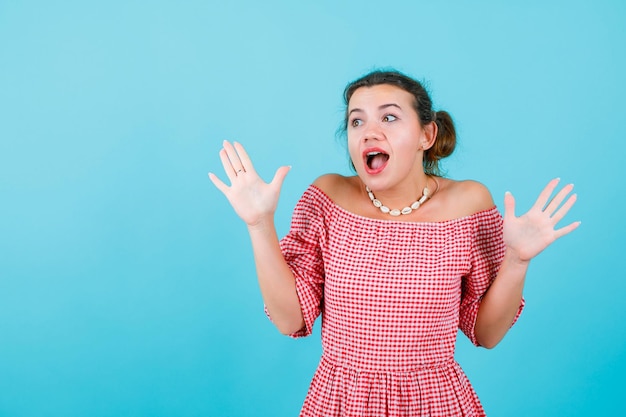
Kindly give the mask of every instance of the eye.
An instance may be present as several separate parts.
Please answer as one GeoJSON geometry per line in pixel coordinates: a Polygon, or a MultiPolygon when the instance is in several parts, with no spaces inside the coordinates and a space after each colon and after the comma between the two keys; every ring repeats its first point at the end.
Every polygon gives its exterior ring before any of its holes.
{"type": "Polygon", "coordinates": [[[398,119],[397,118],[397,117],[393,115],[389,114],[385,115],[383,118],[384,123],[385,122],[392,122],[398,119]]]}
{"type": "Polygon", "coordinates": [[[362,125],[363,123],[364,122],[360,119],[355,118],[355,119],[352,120],[350,124],[351,124],[352,127],[357,127],[362,125]]]}

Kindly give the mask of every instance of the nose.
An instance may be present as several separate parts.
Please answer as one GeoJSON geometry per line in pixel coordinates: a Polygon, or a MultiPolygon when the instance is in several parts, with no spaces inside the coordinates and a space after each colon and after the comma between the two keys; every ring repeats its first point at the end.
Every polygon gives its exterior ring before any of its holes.
{"type": "Polygon", "coordinates": [[[371,141],[375,140],[376,141],[383,139],[384,136],[380,127],[377,123],[368,123],[363,131],[363,138],[362,136],[363,141],[371,141]]]}

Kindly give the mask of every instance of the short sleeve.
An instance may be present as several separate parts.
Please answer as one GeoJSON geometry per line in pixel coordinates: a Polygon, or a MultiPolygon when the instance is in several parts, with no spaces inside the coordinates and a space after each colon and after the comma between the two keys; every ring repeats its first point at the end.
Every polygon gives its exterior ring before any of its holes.
{"type": "Polygon", "coordinates": [[[321,246],[325,240],[326,232],[323,203],[314,189],[310,187],[301,198],[295,207],[289,232],[280,242],[280,246],[285,259],[295,277],[296,289],[301,307],[305,325],[301,330],[289,336],[293,337],[301,337],[311,335],[314,321],[320,314],[323,295],[324,269],[321,246]]]}
{"type": "MultiPolygon", "coordinates": [[[[479,346],[475,333],[475,325],[480,302],[495,278],[502,262],[505,251],[505,246],[503,238],[503,221],[502,217],[495,207],[494,208],[477,214],[473,227],[472,238],[472,246],[470,252],[470,272],[463,278],[462,287],[459,327],[475,346],[479,346]]],[[[524,300],[522,299],[520,306],[511,326],[516,322],[520,315],[524,305],[524,300]]]]}

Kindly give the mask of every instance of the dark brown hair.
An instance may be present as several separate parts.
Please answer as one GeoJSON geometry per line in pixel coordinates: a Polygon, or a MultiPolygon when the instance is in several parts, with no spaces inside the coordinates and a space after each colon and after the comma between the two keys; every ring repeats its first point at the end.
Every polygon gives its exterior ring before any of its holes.
{"type": "Polygon", "coordinates": [[[450,114],[445,111],[433,111],[431,98],[421,83],[396,70],[375,70],[356,80],[347,85],[343,95],[346,108],[341,132],[345,134],[348,121],[348,104],[354,92],[359,88],[380,85],[390,85],[395,86],[413,95],[414,99],[413,105],[422,126],[431,122],[435,122],[438,128],[436,139],[432,147],[424,152],[423,163],[425,174],[441,176],[438,161],[452,154],[456,145],[456,134],[454,124],[450,114]]]}

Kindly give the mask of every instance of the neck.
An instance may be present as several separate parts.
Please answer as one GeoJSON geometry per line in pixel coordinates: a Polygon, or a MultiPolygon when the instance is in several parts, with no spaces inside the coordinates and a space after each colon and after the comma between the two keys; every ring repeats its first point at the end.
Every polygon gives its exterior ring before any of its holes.
{"type": "Polygon", "coordinates": [[[396,217],[402,215],[407,215],[420,208],[434,193],[438,191],[439,184],[436,178],[432,177],[432,180],[435,184],[435,189],[429,188],[428,179],[430,178],[425,176],[425,183],[417,197],[413,198],[409,201],[407,196],[397,199],[398,204],[390,203],[391,199],[385,200],[385,197],[378,196],[367,186],[365,187],[368,197],[374,206],[384,213],[396,217]]]}
{"type": "Polygon", "coordinates": [[[414,201],[422,196],[423,189],[427,187],[434,191],[434,182],[431,177],[422,172],[421,171],[418,175],[408,178],[404,181],[389,188],[383,189],[372,189],[377,199],[383,202],[386,206],[396,208],[401,208],[412,203],[414,201]]]}

